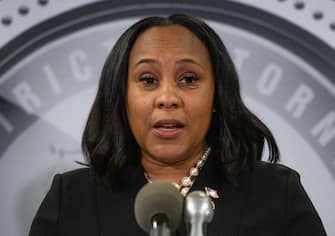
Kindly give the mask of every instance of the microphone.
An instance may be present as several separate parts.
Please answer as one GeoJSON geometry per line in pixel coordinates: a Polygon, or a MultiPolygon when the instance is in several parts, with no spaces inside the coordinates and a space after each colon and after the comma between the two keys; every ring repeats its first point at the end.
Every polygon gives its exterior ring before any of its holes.
{"type": "Polygon", "coordinates": [[[138,224],[143,230],[147,232],[152,236],[167,236],[171,235],[171,232],[175,231],[179,226],[181,224],[183,212],[183,197],[180,193],[178,189],[172,184],[167,182],[159,181],[154,181],[143,186],[137,194],[135,201],[135,205],[134,209],[135,213],[135,218],[138,224]]]}
{"type": "Polygon", "coordinates": [[[206,234],[206,230],[205,226],[212,221],[214,214],[214,208],[212,204],[211,200],[204,192],[200,191],[194,191],[187,195],[185,205],[185,219],[186,223],[190,224],[191,229],[190,236],[203,236],[206,234]]]}

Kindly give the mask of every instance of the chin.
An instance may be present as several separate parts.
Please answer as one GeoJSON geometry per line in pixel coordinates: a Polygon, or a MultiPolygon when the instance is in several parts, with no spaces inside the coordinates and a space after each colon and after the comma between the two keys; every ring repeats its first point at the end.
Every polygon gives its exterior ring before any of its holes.
{"type": "Polygon", "coordinates": [[[172,164],[181,161],[185,159],[185,151],[180,148],[176,149],[178,150],[172,150],[175,148],[173,148],[169,147],[171,148],[166,148],[154,151],[151,153],[153,158],[158,161],[163,162],[161,163],[172,164]]]}

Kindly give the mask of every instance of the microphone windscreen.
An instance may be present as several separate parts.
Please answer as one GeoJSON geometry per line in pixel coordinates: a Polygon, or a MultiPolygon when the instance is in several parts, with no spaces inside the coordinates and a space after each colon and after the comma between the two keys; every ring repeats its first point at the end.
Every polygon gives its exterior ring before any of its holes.
{"type": "Polygon", "coordinates": [[[179,226],[182,220],[183,210],[183,202],[184,198],[176,187],[172,184],[167,182],[159,181],[154,181],[143,186],[137,194],[135,201],[135,217],[138,224],[144,231],[149,232],[152,227],[152,217],[158,214],[162,214],[166,216],[168,220],[168,225],[171,231],[175,231],[179,226]]]}

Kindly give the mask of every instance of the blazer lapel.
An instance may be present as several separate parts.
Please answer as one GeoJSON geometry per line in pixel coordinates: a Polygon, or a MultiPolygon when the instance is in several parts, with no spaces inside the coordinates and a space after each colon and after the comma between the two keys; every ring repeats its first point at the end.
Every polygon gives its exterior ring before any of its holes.
{"type": "Polygon", "coordinates": [[[208,236],[234,236],[238,235],[241,218],[246,201],[248,181],[248,173],[243,173],[239,179],[239,186],[237,187],[225,181],[223,175],[221,165],[212,154],[208,159],[191,189],[190,192],[197,190],[205,191],[205,187],[208,187],[216,191],[219,198],[217,199],[213,199],[215,206],[215,211],[213,221],[208,226],[208,236]]]}
{"type": "Polygon", "coordinates": [[[121,235],[126,236],[132,236],[136,235],[141,236],[146,236],[147,235],[137,224],[134,214],[134,203],[136,195],[139,190],[146,182],[144,177],[141,168],[127,168],[123,172],[124,181],[125,185],[120,189],[111,189],[103,186],[99,186],[97,193],[98,208],[100,219],[99,218],[101,231],[100,236],[117,236],[121,235]]]}

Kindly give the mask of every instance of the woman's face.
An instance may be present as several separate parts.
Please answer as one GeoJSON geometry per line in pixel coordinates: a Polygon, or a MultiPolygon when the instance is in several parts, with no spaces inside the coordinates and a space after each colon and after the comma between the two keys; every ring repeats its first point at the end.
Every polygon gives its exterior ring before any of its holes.
{"type": "Polygon", "coordinates": [[[194,34],[186,28],[178,25],[154,27],[147,30],[139,36],[134,45],[130,54],[128,72],[127,103],[128,120],[133,134],[141,150],[142,158],[149,158],[160,163],[171,164],[191,158],[203,151],[205,143],[205,137],[210,124],[212,112],[214,92],[214,82],[211,64],[208,50],[194,34]]]}

